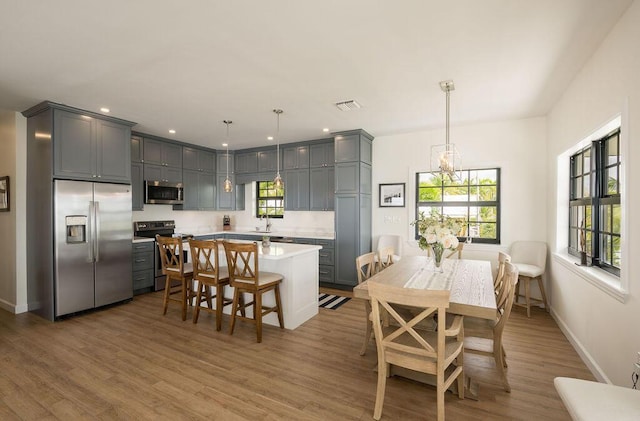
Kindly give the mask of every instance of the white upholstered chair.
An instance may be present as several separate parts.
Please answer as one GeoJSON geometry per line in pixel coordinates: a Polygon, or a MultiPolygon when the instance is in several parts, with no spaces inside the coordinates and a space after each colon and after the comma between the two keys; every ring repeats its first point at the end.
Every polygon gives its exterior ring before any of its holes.
{"type": "Polygon", "coordinates": [[[376,249],[376,264],[380,263],[379,262],[379,258],[378,256],[379,252],[389,248],[390,246],[394,252],[391,258],[391,263],[395,263],[400,260],[402,252],[402,237],[398,235],[380,235],[376,249]]]}
{"type": "Polygon", "coordinates": [[[523,307],[527,308],[527,316],[530,317],[530,312],[531,302],[544,304],[545,310],[549,312],[549,308],[544,287],[542,276],[545,272],[546,264],[547,247],[545,242],[537,241],[517,241],[512,244],[510,251],[511,261],[518,269],[520,282],[516,285],[516,294],[514,304],[523,307]],[[530,283],[537,280],[542,299],[532,298],[530,292],[530,283]],[[525,293],[524,294],[525,302],[520,304],[520,284],[524,284],[525,293]]]}

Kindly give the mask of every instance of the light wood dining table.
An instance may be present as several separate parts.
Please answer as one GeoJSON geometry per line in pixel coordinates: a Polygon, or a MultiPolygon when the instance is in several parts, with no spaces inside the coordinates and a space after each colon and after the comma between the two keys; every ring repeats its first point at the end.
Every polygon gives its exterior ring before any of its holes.
{"type": "MultiPolygon", "coordinates": [[[[450,290],[450,306],[447,312],[465,316],[476,317],[489,320],[496,320],[497,310],[490,261],[459,259],[443,259],[442,264],[442,272],[434,271],[433,260],[425,256],[403,256],[400,260],[353,288],[354,297],[369,300],[368,283],[375,282],[406,288],[427,289],[441,290],[446,289],[450,290]]],[[[435,379],[431,376],[400,367],[393,366],[391,370],[392,375],[398,375],[418,381],[434,385],[435,379]]],[[[465,392],[465,397],[474,400],[478,400],[479,383],[469,378],[465,392]]],[[[455,381],[451,388],[455,391],[455,381]]]]}
{"type": "Polygon", "coordinates": [[[423,256],[403,256],[400,260],[357,286],[353,290],[354,297],[369,300],[368,283],[373,282],[407,288],[441,290],[446,289],[450,290],[450,306],[447,312],[461,315],[481,318],[495,321],[497,310],[490,262],[481,260],[455,259],[442,259],[442,272],[434,272],[433,260],[423,256]]]}

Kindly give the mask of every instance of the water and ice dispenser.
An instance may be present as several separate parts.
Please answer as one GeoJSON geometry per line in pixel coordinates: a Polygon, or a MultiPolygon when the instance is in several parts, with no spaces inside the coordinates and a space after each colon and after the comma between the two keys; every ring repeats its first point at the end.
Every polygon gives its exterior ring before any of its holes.
{"type": "Polygon", "coordinates": [[[87,236],[87,225],[88,217],[83,215],[73,215],[65,217],[66,231],[66,243],[70,244],[79,243],[86,243],[87,241],[86,234],[87,236]]]}

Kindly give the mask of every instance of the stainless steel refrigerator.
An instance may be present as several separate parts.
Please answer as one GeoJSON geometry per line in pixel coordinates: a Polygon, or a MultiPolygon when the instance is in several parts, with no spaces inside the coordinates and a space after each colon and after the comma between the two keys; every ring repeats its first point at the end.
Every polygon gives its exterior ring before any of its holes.
{"type": "Polygon", "coordinates": [[[54,185],[54,306],[56,318],[65,315],[130,299],[133,295],[132,274],[132,257],[131,186],[127,185],[60,180],[55,180],[54,185]]]}

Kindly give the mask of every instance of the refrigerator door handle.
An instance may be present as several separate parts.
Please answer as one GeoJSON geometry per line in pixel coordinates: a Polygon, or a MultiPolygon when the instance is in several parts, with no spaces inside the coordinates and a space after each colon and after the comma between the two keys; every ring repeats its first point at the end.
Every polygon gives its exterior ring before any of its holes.
{"type": "Polygon", "coordinates": [[[94,231],[95,221],[94,202],[89,200],[89,214],[87,232],[88,239],[89,261],[94,263],[94,231]]]}
{"type": "Polygon", "coordinates": [[[100,205],[99,201],[96,201],[94,207],[95,228],[94,231],[95,244],[94,255],[94,262],[98,262],[100,258],[99,248],[100,234],[99,236],[100,230],[100,217],[99,219],[100,211],[100,205]]]}

